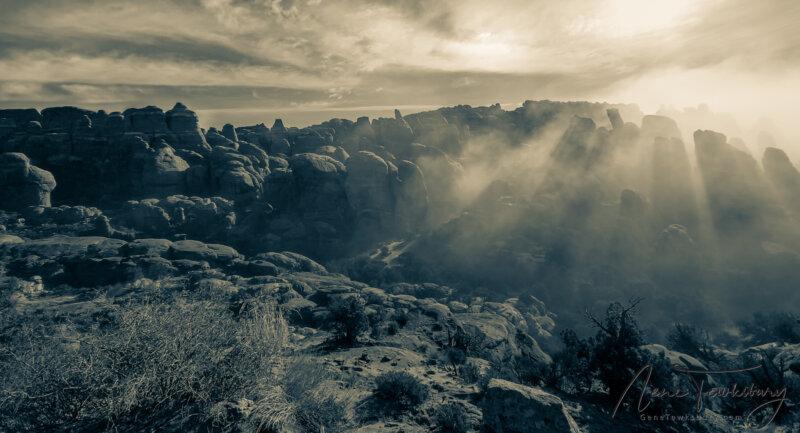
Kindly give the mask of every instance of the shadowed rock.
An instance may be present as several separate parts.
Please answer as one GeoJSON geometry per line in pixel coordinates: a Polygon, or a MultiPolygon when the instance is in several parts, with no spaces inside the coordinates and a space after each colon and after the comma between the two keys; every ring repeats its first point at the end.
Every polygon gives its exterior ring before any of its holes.
{"type": "Polygon", "coordinates": [[[766,176],[772,183],[787,204],[797,209],[800,205],[800,173],[790,160],[783,150],[773,147],[768,147],[765,151],[762,160],[762,162],[766,176]]]}
{"type": "Polygon", "coordinates": [[[56,182],[52,174],[30,164],[28,157],[20,153],[5,153],[0,155],[0,209],[11,210],[19,210],[29,206],[42,206],[47,207],[51,205],[50,194],[56,186],[56,182]]]}
{"type": "Polygon", "coordinates": [[[567,411],[561,399],[538,388],[529,387],[500,379],[491,379],[487,387],[482,404],[485,425],[492,433],[580,433],[580,430],[572,417],[567,411]]]}
{"type": "Polygon", "coordinates": [[[652,155],[652,180],[650,196],[653,205],[661,220],[662,224],[681,224],[687,226],[693,225],[696,221],[697,217],[696,201],[690,163],[684,144],[680,139],[658,137],[654,140],[652,155]]]}

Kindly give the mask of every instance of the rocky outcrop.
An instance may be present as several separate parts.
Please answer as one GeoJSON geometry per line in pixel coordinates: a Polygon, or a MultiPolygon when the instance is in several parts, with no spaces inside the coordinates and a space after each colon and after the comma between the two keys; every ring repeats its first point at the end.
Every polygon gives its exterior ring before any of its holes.
{"type": "Polygon", "coordinates": [[[677,138],[656,137],[654,141],[652,152],[652,181],[649,195],[660,220],[661,224],[681,224],[685,226],[693,226],[697,221],[697,205],[695,193],[695,186],[692,182],[693,174],[688,155],[682,141],[677,138]]]}
{"type": "Polygon", "coordinates": [[[483,412],[484,425],[490,433],[580,433],[578,426],[559,398],[538,388],[529,387],[500,379],[492,379],[488,385],[481,405],[483,412]]]}
{"type": "Polygon", "coordinates": [[[429,201],[428,190],[423,173],[419,167],[411,161],[404,160],[398,162],[396,181],[392,184],[395,203],[394,209],[398,232],[412,233],[426,225],[429,211],[429,201]]]}
{"type": "Polygon", "coordinates": [[[773,185],[778,191],[786,203],[797,209],[800,202],[800,173],[790,160],[784,151],[773,147],[768,147],[765,151],[762,159],[762,163],[766,176],[773,185]]]}
{"type": "Polygon", "coordinates": [[[128,201],[123,207],[122,212],[115,218],[115,222],[125,227],[133,230],[141,236],[156,237],[163,237],[168,236],[172,233],[181,233],[197,239],[219,239],[228,238],[227,233],[236,224],[236,215],[233,202],[219,197],[204,198],[175,195],[160,199],[148,199],[137,201],[128,201]]]}
{"type": "Polygon", "coordinates": [[[705,187],[712,214],[718,227],[723,230],[736,230],[763,223],[772,197],[763,175],[755,159],[747,153],[737,149],[727,143],[727,136],[713,131],[699,130],[694,133],[695,147],[700,171],[705,187]]]}
{"type": "Polygon", "coordinates": [[[122,113],[126,121],[126,130],[132,132],[138,132],[150,135],[169,133],[166,120],[166,116],[162,109],[154,106],[148,106],[143,108],[129,108],[122,113]]]}
{"type": "Polygon", "coordinates": [[[189,168],[189,164],[180,157],[176,155],[174,149],[163,140],[159,140],[150,145],[139,137],[133,145],[131,166],[134,170],[129,175],[133,185],[132,193],[134,197],[164,197],[170,195],[183,193],[186,189],[186,172],[189,168]]]}
{"type": "Polygon", "coordinates": [[[681,140],[681,133],[675,120],[666,116],[658,115],[647,115],[642,118],[641,133],[643,140],[647,143],[652,143],[652,139],[659,137],[667,139],[673,138],[674,139],[681,140]]]}
{"type": "Polygon", "coordinates": [[[183,104],[178,101],[173,108],[165,113],[166,121],[167,125],[172,133],[176,136],[174,147],[179,150],[183,150],[196,153],[201,156],[207,156],[211,150],[202,132],[199,127],[199,123],[197,115],[183,104]]]}
{"type": "Polygon", "coordinates": [[[31,164],[27,156],[20,153],[5,153],[0,155],[0,209],[11,210],[18,210],[30,206],[42,206],[47,207],[51,205],[50,195],[56,186],[56,182],[52,174],[31,164]]]}
{"type": "Polygon", "coordinates": [[[390,167],[383,159],[371,152],[362,151],[356,153],[347,160],[346,165],[348,174],[345,184],[347,198],[354,211],[359,227],[359,231],[372,232],[379,230],[391,230],[393,225],[394,202],[391,189],[392,178],[396,176],[396,168],[390,171],[390,167]]]}

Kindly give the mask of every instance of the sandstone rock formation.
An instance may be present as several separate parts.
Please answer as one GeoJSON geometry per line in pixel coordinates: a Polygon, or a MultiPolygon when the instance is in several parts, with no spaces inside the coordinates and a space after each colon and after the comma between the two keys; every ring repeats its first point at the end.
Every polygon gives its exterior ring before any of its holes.
{"type": "Polygon", "coordinates": [[[532,433],[536,432],[551,433],[580,433],[580,429],[559,398],[547,393],[540,389],[529,387],[498,379],[492,379],[489,383],[482,404],[485,424],[488,430],[494,433],[532,433]]]}
{"type": "Polygon", "coordinates": [[[50,195],[56,186],[56,182],[52,174],[35,166],[31,165],[30,160],[22,153],[5,153],[0,155],[0,209],[17,210],[30,206],[40,206],[49,207],[51,203],[50,195]]]}

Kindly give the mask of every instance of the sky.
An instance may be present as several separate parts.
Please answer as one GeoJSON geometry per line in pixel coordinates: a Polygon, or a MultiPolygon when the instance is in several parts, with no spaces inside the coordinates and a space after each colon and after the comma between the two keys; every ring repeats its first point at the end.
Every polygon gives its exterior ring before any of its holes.
{"type": "Polygon", "coordinates": [[[788,127],[794,126],[800,91],[800,0],[602,0],[520,0],[498,1],[474,0],[135,0],[0,0],[0,107],[38,107],[69,105],[114,110],[147,105],[170,107],[179,100],[199,113],[203,124],[271,122],[277,116],[299,126],[334,117],[390,115],[395,106],[406,113],[455,104],[487,105],[498,102],[511,108],[527,99],[581,100],[638,103],[646,113],[665,105],[680,108],[706,102],[715,110],[729,112],[751,123],[764,115],[788,127]]]}

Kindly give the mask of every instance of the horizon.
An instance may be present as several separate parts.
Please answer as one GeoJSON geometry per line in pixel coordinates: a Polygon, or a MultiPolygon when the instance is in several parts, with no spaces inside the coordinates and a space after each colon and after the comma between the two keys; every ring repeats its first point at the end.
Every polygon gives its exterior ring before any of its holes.
{"type": "Polygon", "coordinates": [[[648,115],[663,107],[695,107],[705,103],[715,112],[732,114],[744,127],[769,117],[790,143],[800,138],[793,125],[794,96],[800,93],[800,36],[793,26],[800,18],[800,4],[792,1],[748,2],[744,0],[660,1],[643,4],[628,0],[597,2],[572,1],[555,4],[515,1],[489,6],[474,1],[427,4],[416,1],[389,2],[298,0],[264,1],[216,0],[174,0],[159,3],[34,1],[11,1],[0,21],[0,107],[18,108],[72,105],[93,109],[170,105],[179,100],[210,119],[203,126],[222,123],[245,124],[260,116],[265,121],[278,117],[298,126],[317,123],[326,116],[347,118],[363,107],[370,118],[392,109],[375,107],[422,107],[419,111],[453,105],[515,104],[524,100],[577,100],[637,104],[648,115]]]}

